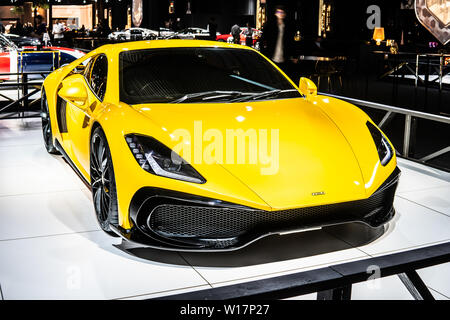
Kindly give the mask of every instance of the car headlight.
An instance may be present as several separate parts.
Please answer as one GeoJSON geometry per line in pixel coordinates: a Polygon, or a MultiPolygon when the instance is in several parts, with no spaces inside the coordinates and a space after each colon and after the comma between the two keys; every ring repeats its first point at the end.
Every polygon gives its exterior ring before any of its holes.
{"type": "Polygon", "coordinates": [[[366,124],[371,134],[375,144],[380,159],[381,165],[386,166],[392,158],[394,153],[391,146],[388,141],[387,139],[381,131],[374,125],[370,122],[368,121],[366,124]]]}
{"type": "Polygon", "coordinates": [[[145,170],[156,175],[179,180],[202,184],[206,182],[206,181],[193,167],[172,150],[152,137],[130,134],[125,136],[126,141],[133,155],[140,166],[145,170]]]}

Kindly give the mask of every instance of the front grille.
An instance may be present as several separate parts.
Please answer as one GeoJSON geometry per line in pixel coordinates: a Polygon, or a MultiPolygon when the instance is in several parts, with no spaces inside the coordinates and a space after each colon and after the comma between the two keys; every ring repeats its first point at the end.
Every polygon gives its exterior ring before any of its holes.
{"type": "Polygon", "coordinates": [[[148,221],[149,228],[154,232],[164,237],[219,239],[239,237],[247,233],[260,234],[272,232],[278,232],[353,221],[363,221],[367,217],[366,223],[370,224],[376,220],[380,220],[379,212],[387,214],[392,205],[392,201],[386,200],[387,192],[380,192],[368,199],[329,205],[274,211],[252,210],[224,208],[217,208],[191,205],[163,204],[156,207],[152,212],[148,221]]]}
{"type": "Polygon", "coordinates": [[[362,222],[372,227],[378,227],[389,221],[395,213],[393,206],[394,197],[400,174],[400,170],[396,168],[379,189],[368,199],[312,207],[273,211],[260,210],[216,199],[151,187],[145,187],[136,192],[130,204],[130,219],[134,226],[132,234],[141,241],[161,244],[161,246],[185,250],[211,250],[234,249],[239,248],[261,237],[271,234],[352,222],[362,222]]]}

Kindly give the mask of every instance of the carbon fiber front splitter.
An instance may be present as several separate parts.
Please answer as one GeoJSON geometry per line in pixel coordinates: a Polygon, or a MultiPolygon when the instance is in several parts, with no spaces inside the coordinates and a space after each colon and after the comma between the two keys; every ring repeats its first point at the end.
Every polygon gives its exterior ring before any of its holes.
{"type": "Polygon", "coordinates": [[[395,213],[393,205],[394,197],[401,170],[397,168],[370,198],[342,203],[312,207],[275,211],[264,211],[218,200],[156,188],[143,188],[138,191],[133,198],[130,207],[130,217],[133,223],[132,229],[128,230],[115,226],[111,226],[112,230],[127,241],[146,247],[166,250],[181,251],[230,251],[242,248],[257,240],[270,235],[354,222],[362,223],[374,228],[378,227],[390,221],[395,213]]]}

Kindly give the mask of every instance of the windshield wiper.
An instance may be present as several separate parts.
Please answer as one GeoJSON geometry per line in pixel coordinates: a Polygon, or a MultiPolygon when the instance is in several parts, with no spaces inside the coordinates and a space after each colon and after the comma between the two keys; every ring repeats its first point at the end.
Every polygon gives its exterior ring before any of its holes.
{"type": "Polygon", "coordinates": [[[245,93],[238,91],[221,91],[215,90],[217,91],[208,91],[189,94],[187,94],[181,97],[170,102],[171,103],[180,103],[192,100],[200,99],[201,101],[212,100],[220,98],[238,97],[246,95],[251,95],[251,93],[245,93]]]}
{"type": "Polygon", "coordinates": [[[267,91],[251,94],[250,96],[246,96],[235,99],[230,102],[241,102],[245,101],[256,100],[264,98],[269,98],[276,97],[281,94],[283,93],[292,92],[299,92],[295,89],[288,89],[284,90],[277,89],[273,90],[267,91]]]}

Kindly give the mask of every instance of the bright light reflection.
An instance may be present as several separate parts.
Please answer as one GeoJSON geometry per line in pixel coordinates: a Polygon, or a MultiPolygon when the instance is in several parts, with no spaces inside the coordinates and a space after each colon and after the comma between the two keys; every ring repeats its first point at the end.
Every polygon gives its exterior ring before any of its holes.
{"type": "Polygon", "coordinates": [[[374,181],[377,171],[378,168],[380,164],[380,160],[379,162],[378,160],[373,170],[372,175],[369,181],[365,184],[365,188],[368,189],[371,187],[374,181]]]}

